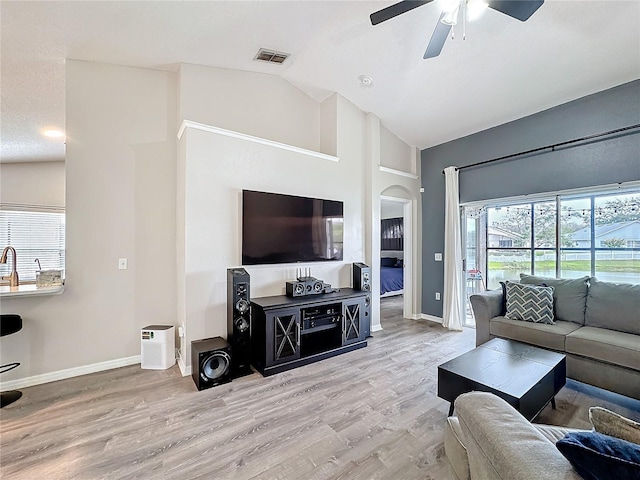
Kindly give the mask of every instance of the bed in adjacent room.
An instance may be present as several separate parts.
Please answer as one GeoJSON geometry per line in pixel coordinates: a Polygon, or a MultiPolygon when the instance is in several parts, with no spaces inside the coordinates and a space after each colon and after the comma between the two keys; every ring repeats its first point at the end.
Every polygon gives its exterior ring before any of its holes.
{"type": "Polygon", "coordinates": [[[403,260],[393,257],[381,257],[380,280],[380,297],[387,296],[399,295],[403,293],[403,274],[404,276],[403,260]]]}

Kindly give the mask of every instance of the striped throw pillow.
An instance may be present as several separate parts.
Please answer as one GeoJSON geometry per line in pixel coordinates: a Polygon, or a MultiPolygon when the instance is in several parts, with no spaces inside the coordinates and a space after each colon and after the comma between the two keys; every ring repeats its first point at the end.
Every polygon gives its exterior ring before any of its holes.
{"type": "Polygon", "coordinates": [[[506,310],[505,317],[514,320],[519,320],[547,324],[554,324],[553,304],[553,287],[524,284],[505,281],[506,299],[506,310]]]}

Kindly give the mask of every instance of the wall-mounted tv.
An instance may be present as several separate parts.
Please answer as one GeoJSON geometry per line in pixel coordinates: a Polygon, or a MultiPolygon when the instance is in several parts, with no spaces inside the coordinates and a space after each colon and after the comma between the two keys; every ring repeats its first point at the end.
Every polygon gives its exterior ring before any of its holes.
{"type": "Polygon", "coordinates": [[[272,193],[243,190],[242,195],[242,265],[249,265],[343,260],[343,202],[272,193]]]}

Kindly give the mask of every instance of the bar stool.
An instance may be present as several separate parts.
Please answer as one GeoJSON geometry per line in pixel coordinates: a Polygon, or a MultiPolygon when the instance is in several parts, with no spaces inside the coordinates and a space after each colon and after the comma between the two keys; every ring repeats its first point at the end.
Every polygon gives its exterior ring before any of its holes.
{"type": "MultiPolygon", "coordinates": [[[[12,314],[0,314],[0,336],[10,335],[17,332],[22,329],[22,319],[20,315],[12,314]]],[[[23,394],[19,391],[9,391],[0,393],[0,409],[18,400],[23,394]]],[[[18,367],[20,364],[18,361],[0,366],[0,373],[4,373],[18,367]]]]}

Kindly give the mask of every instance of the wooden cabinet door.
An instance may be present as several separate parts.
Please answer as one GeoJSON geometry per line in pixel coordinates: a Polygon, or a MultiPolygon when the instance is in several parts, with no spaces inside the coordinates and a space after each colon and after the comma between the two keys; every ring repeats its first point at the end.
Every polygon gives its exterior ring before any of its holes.
{"type": "Polygon", "coordinates": [[[270,331],[267,334],[267,366],[272,366],[298,359],[300,358],[300,320],[299,309],[283,309],[267,313],[266,317],[266,321],[270,331]]]}
{"type": "Polygon", "coordinates": [[[342,325],[343,333],[342,344],[347,345],[364,340],[365,336],[365,321],[369,320],[365,318],[365,298],[356,298],[358,299],[347,300],[343,302],[343,312],[342,325]]]}

